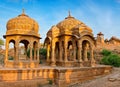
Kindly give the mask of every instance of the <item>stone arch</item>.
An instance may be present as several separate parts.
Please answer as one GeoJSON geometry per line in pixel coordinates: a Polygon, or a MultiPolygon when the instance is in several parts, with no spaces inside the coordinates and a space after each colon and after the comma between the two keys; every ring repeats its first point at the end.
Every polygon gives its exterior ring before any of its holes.
{"type": "Polygon", "coordinates": [[[29,48],[29,41],[25,39],[23,39],[19,41],[19,47],[18,52],[19,56],[19,60],[28,60],[27,52],[29,48]]]}
{"type": "Polygon", "coordinates": [[[84,37],[87,36],[93,39],[94,39],[93,34],[90,32],[83,31],[82,33],[81,31],[80,37],[84,37]]]}
{"type": "Polygon", "coordinates": [[[82,43],[82,56],[83,54],[82,58],[85,62],[86,61],[90,60],[90,54],[89,56],[90,52],[90,42],[87,40],[83,40],[82,43]]]}
{"type": "Polygon", "coordinates": [[[95,43],[93,38],[90,36],[86,35],[84,36],[79,39],[81,43],[85,40],[89,42],[91,46],[95,47],[94,46],[94,42],[95,43]]]}
{"type": "Polygon", "coordinates": [[[48,43],[46,44],[51,43],[51,37],[46,37],[44,41],[44,45],[46,43],[48,43]]]}
{"type": "Polygon", "coordinates": [[[77,58],[78,52],[77,54],[78,50],[78,45],[77,47],[78,44],[77,43],[79,38],[73,35],[69,38],[68,43],[68,47],[66,48],[70,50],[68,51],[72,50],[70,51],[72,52],[68,52],[68,60],[76,62],[74,61],[78,60],[78,56],[77,58]],[[69,47],[70,47],[72,48],[69,49],[69,47]],[[69,46],[69,45],[70,45],[70,46],[69,46]]]}
{"type": "Polygon", "coordinates": [[[15,56],[14,54],[15,52],[15,40],[14,39],[10,39],[9,42],[9,46],[8,50],[9,48],[8,53],[8,60],[14,60],[15,56]]]}
{"type": "Polygon", "coordinates": [[[94,61],[93,48],[94,50],[94,39],[92,37],[88,36],[83,36],[82,38],[81,36],[80,43],[82,52],[81,50],[82,57],[82,61],[85,63],[83,63],[85,66],[90,66],[91,63],[91,66],[94,61]],[[89,59],[88,57],[88,53],[89,52],[89,59]],[[90,50],[88,51],[86,50],[90,50]],[[88,47],[88,48],[87,49],[87,47],[88,47]],[[88,65],[86,65],[86,64],[87,64],[88,65]]]}
{"type": "Polygon", "coordinates": [[[15,40],[14,39],[10,39],[9,42],[10,43],[11,42],[15,44],[15,40]]]}

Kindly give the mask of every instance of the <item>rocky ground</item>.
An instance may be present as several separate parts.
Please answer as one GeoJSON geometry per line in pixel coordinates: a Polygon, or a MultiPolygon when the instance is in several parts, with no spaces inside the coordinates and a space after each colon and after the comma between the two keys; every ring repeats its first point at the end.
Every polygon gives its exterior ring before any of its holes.
{"type": "Polygon", "coordinates": [[[110,74],[105,76],[99,77],[93,80],[88,81],[83,83],[74,84],[74,85],[68,87],[120,87],[120,68],[114,68],[113,72],[110,74]]]}
{"type": "MultiPolygon", "coordinates": [[[[99,77],[95,78],[97,79],[87,81],[83,83],[79,83],[68,86],[71,87],[120,87],[120,68],[114,68],[111,74],[105,76],[99,77]]],[[[54,85],[53,86],[51,85],[46,84],[48,85],[41,86],[44,87],[58,87],[54,85]]]]}

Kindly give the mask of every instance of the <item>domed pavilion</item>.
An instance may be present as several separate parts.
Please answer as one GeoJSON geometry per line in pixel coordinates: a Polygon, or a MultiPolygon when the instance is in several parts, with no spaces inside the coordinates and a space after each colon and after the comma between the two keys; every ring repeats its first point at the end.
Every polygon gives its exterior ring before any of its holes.
{"type": "Polygon", "coordinates": [[[21,14],[16,17],[11,19],[7,22],[7,26],[6,26],[7,28],[6,35],[2,36],[6,39],[6,46],[5,44],[6,49],[5,60],[4,58],[5,67],[16,67],[20,68],[25,67],[23,68],[32,67],[30,68],[34,67],[37,67],[39,63],[39,47],[40,47],[39,45],[40,41],[39,43],[40,35],[38,33],[39,27],[38,23],[33,19],[29,17],[29,16],[25,14],[24,9],[22,13],[23,14],[21,14]],[[12,61],[8,59],[9,44],[12,42],[14,45],[14,56],[12,61]],[[20,59],[19,48],[20,50],[20,45],[19,45],[20,43],[24,44],[25,50],[24,55],[26,55],[26,58],[23,60],[20,59]],[[28,58],[27,51],[30,50],[30,54],[28,58]],[[34,55],[32,55],[32,50],[34,50],[34,55]]]}
{"type": "Polygon", "coordinates": [[[47,32],[47,36],[44,42],[47,48],[47,61],[48,65],[55,66],[95,66],[95,62],[93,52],[95,41],[93,35],[92,29],[90,28],[82,22],[78,20],[71,16],[70,11],[69,14],[64,20],[60,22],[56,25],[52,26],[50,30],[47,32]]]}
{"type": "Polygon", "coordinates": [[[52,26],[50,30],[47,32],[47,36],[44,43],[47,48],[47,65],[44,64],[40,66],[42,67],[38,67],[39,63],[39,44],[40,36],[38,33],[39,27],[37,22],[33,19],[26,15],[23,10],[23,13],[19,15],[19,16],[9,20],[7,23],[7,28],[6,35],[3,36],[6,40],[6,51],[4,63],[5,67],[1,67],[0,70],[0,80],[1,82],[0,87],[30,87],[34,87],[43,86],[47,84],[47,86],[49,81],[50,81],[57,87],[69,87],[74,85],[74,84],[97,78],[98,76],[102,76],[111,73],[113,67],[109,66],[100,66],[95,65],[95,61],[94,57],[93,52],[95,41],[93,35],[92,29],[90,28],[80,21],[76,19],[69,14],[64,20],[60,22],[56,25],[52,26]],[[10,43],[14,43],[14,51],[13,60],[11,60],[10,61],[8,52],[10,43]],[[23,46],[24,45],[24,52],[23,52],[25,56],[21,60],[21,55],[19,51],[22,47],[20,46],[21,42],[23,46]],[[29,56],[25,54],[29,51],[26,50],[30,50],[30,56],[29,56]]]}

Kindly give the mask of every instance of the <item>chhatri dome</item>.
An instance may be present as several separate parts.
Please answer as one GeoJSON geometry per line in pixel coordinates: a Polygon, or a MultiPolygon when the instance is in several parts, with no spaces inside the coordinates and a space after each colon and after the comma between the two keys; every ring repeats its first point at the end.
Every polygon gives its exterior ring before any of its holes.
{"type": "Polygon", "coordinates": [[[23,14],[21,14],[14,18],[10,19],[7,23],[6,28],[7,28],[6,35],[2,36],[6,39],[6,46],[5,44],[6,52],[4,61],[5,63],[5,67],[15,67],[22,68],[22,67],[26,68],[30,67],[28,68],[38,67],[39,63],[39,52],[40,34],[38,34],[39,27],[37,22],[33,19],[29,17],[29,16],[25,14],[24,9],[22,13],[23,14]],[[10,43],[13,43],[14,54],[13,57],[12,55],[13,59],[11,62],[9,59],[9,47],[10,43]],[[25,54],[22,54],[20,49],[21,49],[21,44],[23,44],[23,48],[22,49],[24,49],[23,53],[25,54]],[[27,51],[30,50],[30,56],[27,55],[27,51]],[[34,55],[32,55],[33,49],[34,51],[34,55]]]}
{"type": "Polygon", "coordinates": [[[24,9],[23,10],[22,14],[18,15],[17,17],[13,18],[8,21],[6,26],[7,28],[7,34],[32,34],[33,35],[38,33],[39,26],[37,22],[33,19],[29,17],[29,16],[25,14],[24,9]]]}
{"type": "Polygon", "coordinates": [[[71,16],[70,11],[68,16],[69,17],[67,17],[62,21],[58,23],[58,24],[51,27],[51,28],[47,33],[47,34],[50,38],[52,34],[55,36],[57,36],[65,34],[71,35],[75,35],[79,37],[80,37],[81,33],[84,32],[89,32],[87,33],[92,34],[92,29],[90,28],[82,22],[71,16]]]}
{"type": "Polygon", "coordinates": [[[90,31],[91,33],[92,31],[92,30],[82,22],[78,20],[71,16],[70,11],[68,17],[66,17],[63,21],[59,22],[56,26],[60,29],[63,30],[72,31],[70,30],[75,31],[71,29],[74,29],[72,28],[80,27],[84,27],[84,29],[86,29],[90,31]]]}
{"type": "Polygon", "coordinates": [[[47,59],[48,65],[55,66],[95,66],[95,63],[93,53],[93,49],[95,45],[95,42],[93,34],[92,29],[90,28],[82,22],[76,19],[70,15],[70,11],[69,14],[64,20],[60,22],[56,25],[52,26],[50,30],[47,33],[47,35],[44,42],[47,49],[47,59]],[[88,51],[90,54],[90,56],[87,55],[88,51]]]}

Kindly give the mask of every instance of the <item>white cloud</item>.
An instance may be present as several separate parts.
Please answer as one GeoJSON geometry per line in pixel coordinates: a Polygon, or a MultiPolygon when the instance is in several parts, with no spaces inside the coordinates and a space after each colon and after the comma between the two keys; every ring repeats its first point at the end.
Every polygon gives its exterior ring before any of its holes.
{"type": "Polygon", "coordinates": [[[116,0],[117,3],[120,3],[120,0],[116,0]]]}
{"type": "Polygon", "coordinates": [[[21,12],[19,10],[9,7],[2,5],[0,5],[0,8],[6,9],[2,11],[10,10],[9,11],[17,12],[21,12]]]}
{"type": "Polygon", "coordinates": [[[95,36],[96,36],[97,33],[101,31],[102,32],[104,33],[106,39],[107,38],[111,38],[109,37],[114,36],[119,37],[118,31],[119,32],[120,23],[118,19],[119,19],[119,15],[118,17],[115,11],[116,10],[111,9],[111,7],[103,6],[105,7],[103,7],[96,3],[91,0],[89,1],[84,3],[83,6],[79,7],[78,8],[74,10],[75,17],[76,17],[80,20],[82,21],[87,25],[92,28],[95,36]]]}

